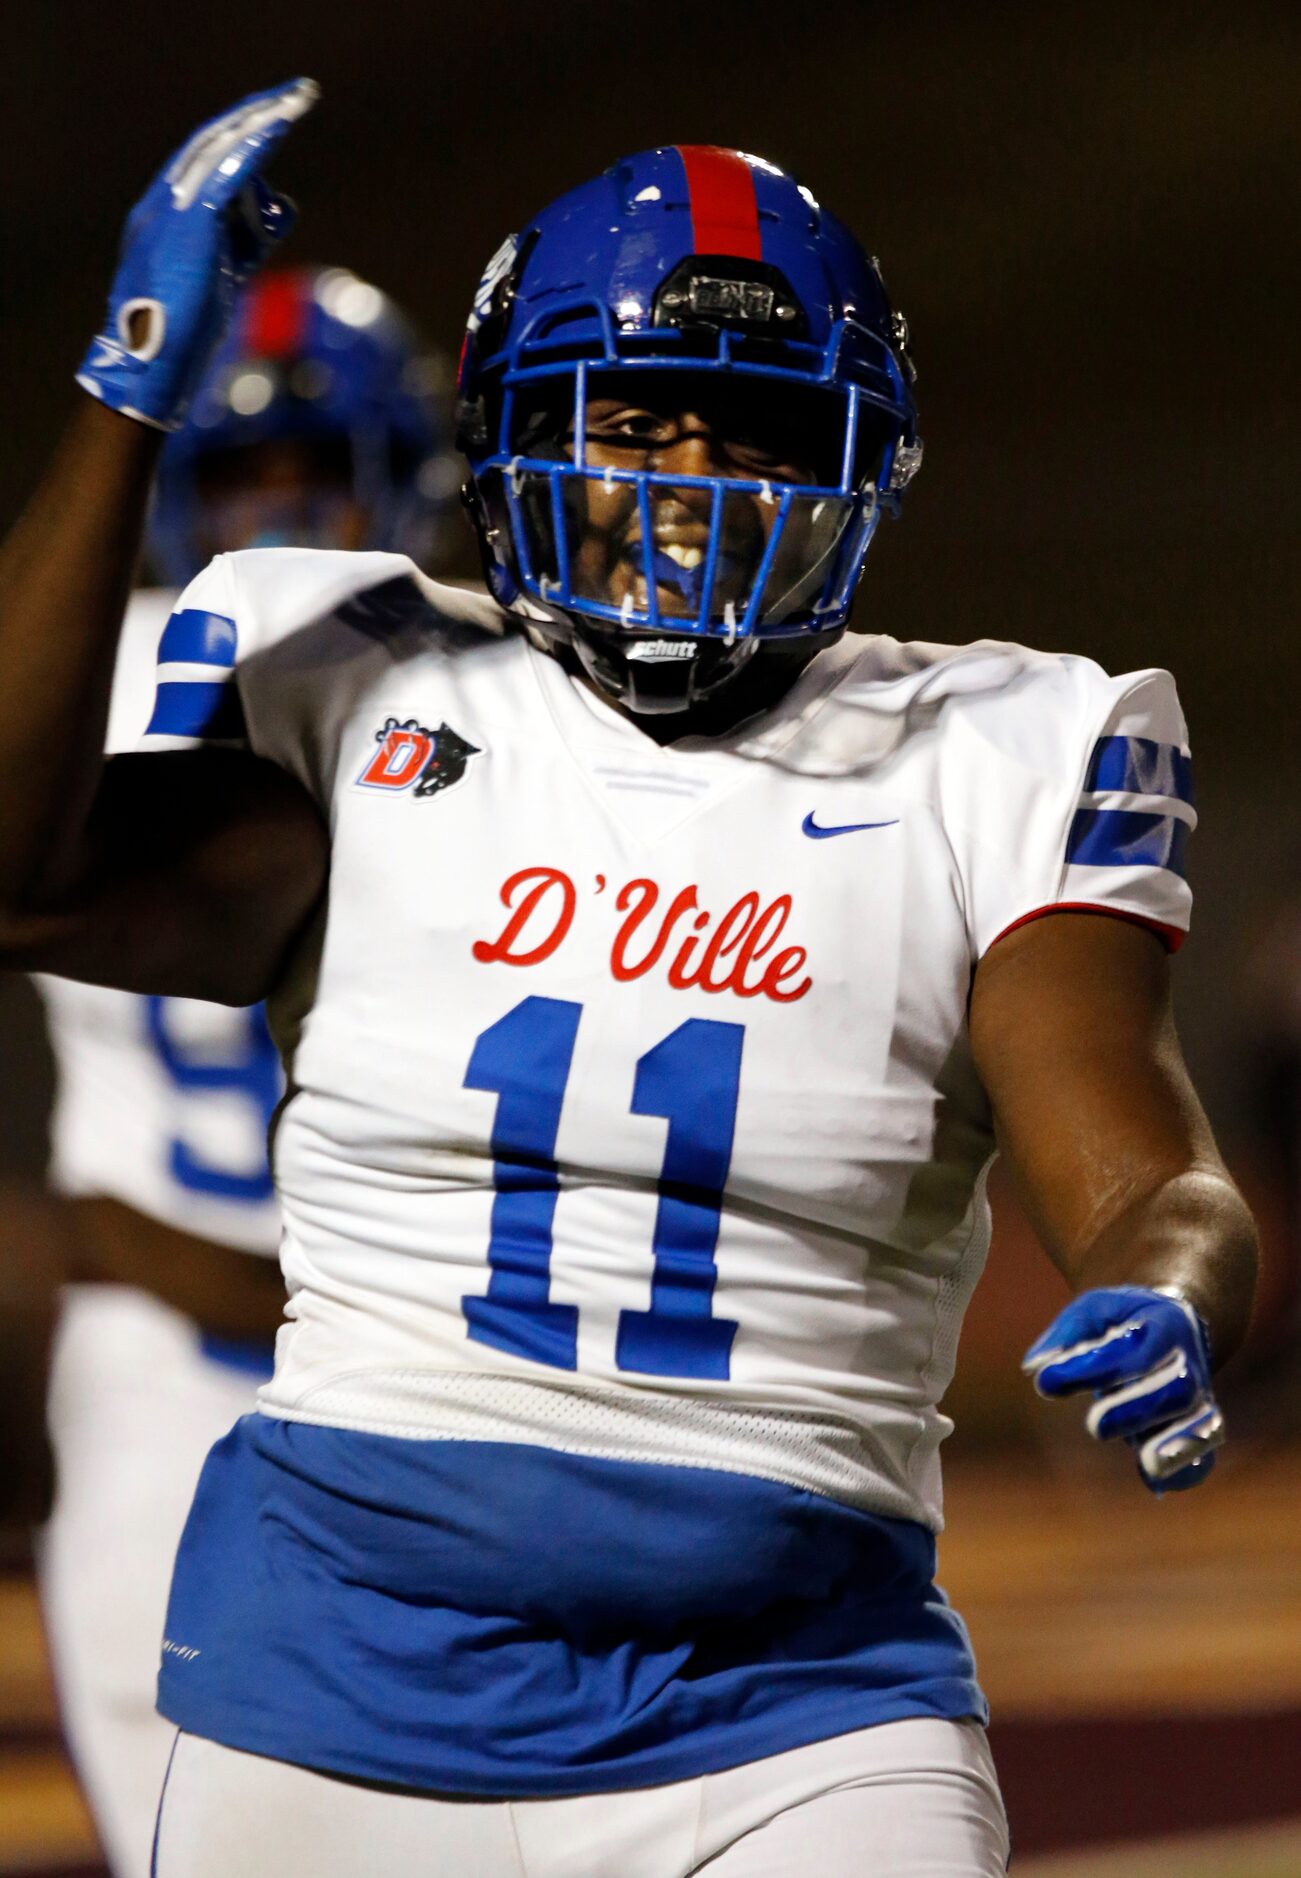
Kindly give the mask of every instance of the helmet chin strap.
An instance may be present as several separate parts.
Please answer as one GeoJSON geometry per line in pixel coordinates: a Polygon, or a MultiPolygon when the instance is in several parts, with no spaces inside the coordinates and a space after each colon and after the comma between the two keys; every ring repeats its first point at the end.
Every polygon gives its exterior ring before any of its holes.
{"type": "Polygon", "coordinates": [[[599,691],[636,716],[680,714],[711,698],[746,667],[760,645],[756,637],[741,638],[729,646],[723,640],[669,633],[625,632],[575,619],[564,636],[575,650],[583,669],[599,691]]]}

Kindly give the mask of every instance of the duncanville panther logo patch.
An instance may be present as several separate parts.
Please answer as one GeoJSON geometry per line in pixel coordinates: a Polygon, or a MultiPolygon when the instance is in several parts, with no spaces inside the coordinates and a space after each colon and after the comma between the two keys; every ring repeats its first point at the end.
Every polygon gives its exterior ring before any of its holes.
{"type": "Polygon", "coordinates": [[[375,734],[376,748],[356,780],[356,786],[424,797],[450,789],[462,780],[469,760],[482,751],[444,722],[434,731],[412,719],[400,721],[390,716],[375,734]]]}

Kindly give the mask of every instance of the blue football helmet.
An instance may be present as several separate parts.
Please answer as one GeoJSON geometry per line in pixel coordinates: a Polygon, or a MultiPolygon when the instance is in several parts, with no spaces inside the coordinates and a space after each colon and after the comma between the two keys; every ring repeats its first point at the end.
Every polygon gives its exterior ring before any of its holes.
{"type": "Polygon", "coordinates": [[[680,710],[730,678],[764,640],[829,642],[842,632],[879,516],[896,513],[921,456],[905,322],[891,307],[876,263],[802,185],[764,159],[714,147],[670,146],[632,155],[551,205],[493,255],[475,297],[458,370],[458,442],[471,464],[466,500],[480,537],[488,583],[499,602],[574,649],[601,688],[638,710],[680,710]],[[809,436],[812,481],[778,480],[737,457],[737,475],[693,475],[588,462],[587,403],[627,391],[631,373],[648,399],[651,374],[680,376],[655,383],[659,406],[690,409],[726,391],[725,409],[784,410],[788,434],[809,436]],[[626,492],[622,588],[590,571],[581,549],[597,493],[626,492]]]}
{"type": "MultiPolygon", "coordinates": [[[[340,486],[365,510],[365,547],[401,551],[426,564],[436,554],[458,483],[439,396],[446,376],[442,361],[422,348],[404,318],[382,292],[344,269],[269,270],[256,278],[238,303],[232,326],[189,410],[187,421],[164,446],[147,535],[147,554],[161,580],[183,585],[224,543],[199,483],[219,461],[260,445],[290,440],[317,447],[337,468],[340,486]]],[[[319,513],[295,515],[293,526],[281,532],[269,501],[265,529],[250,545],[338,546],[329,501],[322,496],[319,513]]]]}

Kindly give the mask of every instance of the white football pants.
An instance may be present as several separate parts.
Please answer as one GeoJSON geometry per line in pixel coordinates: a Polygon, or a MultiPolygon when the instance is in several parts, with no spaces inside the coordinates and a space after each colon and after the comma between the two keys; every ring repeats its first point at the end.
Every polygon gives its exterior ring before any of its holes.
{"type": "Polygon", "coordinates": [[[1009,1857],[1006,1820],[984,1732],[977,1724],[918,1719],[880,1725],[701,1778],[621,1794],[509,1801],[412,1794],[350,1781],[238,1751],[183,1733],[177,1739],[159,1813],[155,1878],[683,1878],[699,1873],[708,1878],[1002,1878],[1009,1857]]]}
{"type": "Polygon", "coordinates": [[[40,1593],[64,1730],[114,1878],[147,1878],[158,1800],[176,1730],[155,1711],[155,1689],[167,1599],[176,1549],[203,1462],[211,1446],[255,1406],[255,1378],[204,1357],[195,1324],[145,1292],[118,1285],[76,1285],[65,1291],[50,1376],[49,1421],[57,1465],[57,1500],[37,1551],[40,1593]]]}

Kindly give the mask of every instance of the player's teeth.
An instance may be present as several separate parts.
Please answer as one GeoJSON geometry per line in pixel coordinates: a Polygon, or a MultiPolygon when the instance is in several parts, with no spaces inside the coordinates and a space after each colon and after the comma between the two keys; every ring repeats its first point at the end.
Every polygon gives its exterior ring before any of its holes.
{"type": "Polygon", "coordinates": [[[685,570],[690,570],[699,566],[704,558],[703,551],[697,547],[691,547],[669,542],[665,547],[666,554],[685,570]]]}

